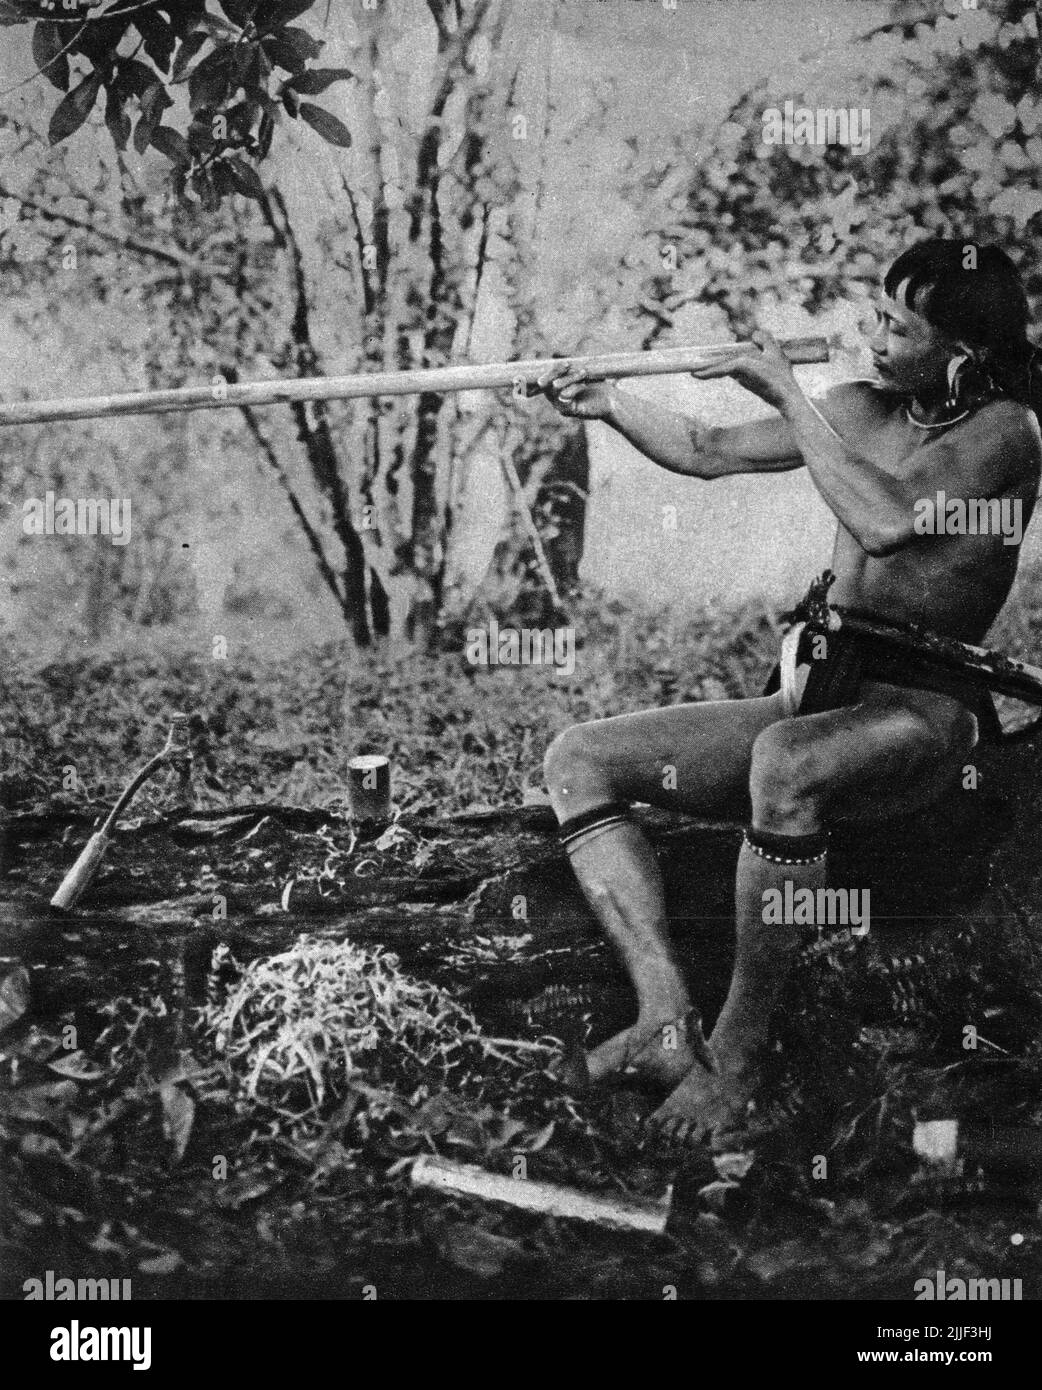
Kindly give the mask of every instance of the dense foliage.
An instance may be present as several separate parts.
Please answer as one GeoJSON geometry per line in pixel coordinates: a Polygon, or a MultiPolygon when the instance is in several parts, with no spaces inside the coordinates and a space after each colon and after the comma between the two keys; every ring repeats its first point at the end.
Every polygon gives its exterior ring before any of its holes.
{"type": "Polygon", "coordinates": [[[908,242],[933,235],[965,238],[972,243],[997,242],[1021,265],[1033,302],[1042,301],[1042,263],[1034,252],[1042,200],[1042,101],[1039,96],[1040,44],[1036,8],[1022,0],[977,8],[952,0],[938,12],[901,2],[891,23],[875,28],[849,50],[845,64],[809,90],[785,90],[783,76],[742,95],[716,133],[713,153],[700,165],[696,151],[679,150],[699,171],[673,200],[678,270],[646,287],[671,315],[693,301],[721,304],[736,328],[748,328],[774,304],[811,314],[846,305],[835,321],[850,342],[861,325],[866,299],[875,294],[882,270],[908,242]],[[764,144],[763,110],[781,107],[787,98],[797,107],[855,108],[870,115],[871,142],[865,153],[845,145],[764,144]]]}

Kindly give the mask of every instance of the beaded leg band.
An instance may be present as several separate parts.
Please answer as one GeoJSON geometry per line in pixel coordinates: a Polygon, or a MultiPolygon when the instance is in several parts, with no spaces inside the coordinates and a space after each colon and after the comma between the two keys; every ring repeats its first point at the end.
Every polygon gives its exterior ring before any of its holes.
{"type": "Polygon", "coordinates": [[[827,832],[798,835],[777,834],[750,827],[744,834],[744,843],[754,854],[771,863],[789,866],[805,866],[823,861],[827,856],[828,841],[827,832]]]}
{"type": "Polygon", "coordinates": [[[562,821],[559,831],[559,841],[566,851],[571,852],[580,842],[584,843],[594,836],[615,826],[630,822],[632,818],[630,807],[626,802],[608,802],[562,821]]]}

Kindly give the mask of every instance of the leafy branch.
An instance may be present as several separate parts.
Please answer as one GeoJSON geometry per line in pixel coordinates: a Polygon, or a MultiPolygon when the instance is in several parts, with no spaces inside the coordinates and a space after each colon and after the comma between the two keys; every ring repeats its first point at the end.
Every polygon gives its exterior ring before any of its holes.
{"type": "Polygon", "coordinates": [[[347,149],[352,133],[338,117],[311,99],[353,76],[349,69],[314,67],[325,44],[294,22],[314,7],[316,0],[220,0],[216,10],[209,0],[179,0],[179,4],[118,5],[73,17],[41,13],[40,5],[0,0],[0,27],[34,22],[31,46],[37,72],[63,95],[51,115],[48,134],[52,146],[66,141],[86,123],[104,95],[104,121],[118,151],[131,144],[139,154],[152,147],[171,161],[174,192],[213,210],[225,196],[237,193],[260,200],[264,191],[256,165],[268,155],[277,125],[285,118],[302,121],[328,143],[347,149]],[[178,86],[186,86],[190,118],[184,130],[163,122],[178,86]]]}

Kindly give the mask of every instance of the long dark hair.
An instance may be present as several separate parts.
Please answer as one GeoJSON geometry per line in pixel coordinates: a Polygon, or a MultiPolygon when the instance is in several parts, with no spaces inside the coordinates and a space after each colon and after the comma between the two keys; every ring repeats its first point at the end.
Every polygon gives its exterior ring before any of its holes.
{"type": "Polygon", "coordinates": [[[957,387],[959,404],[972,407],[1002,395],[1030,406],[1042,424],[1042,352],[1029,339],[1030,307],[1016,264],[999,247],[952,239],[935,239],[914,244],[899,255],[884,276],[884,291],[966,349],[969,359],[960,373],[957,387]]]}

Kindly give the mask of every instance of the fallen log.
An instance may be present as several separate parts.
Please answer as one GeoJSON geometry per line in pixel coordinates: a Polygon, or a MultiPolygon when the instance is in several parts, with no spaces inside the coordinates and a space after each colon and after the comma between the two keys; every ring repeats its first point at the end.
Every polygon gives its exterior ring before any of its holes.
{"type": "MultiPolygon", "coordinates": [[[[555,835],[555,819],[547,806],[488,809],[451,817],[402,816],[385,831],[360,836],[339,810],[264,805],[198,810],[119,828],[92,891],[64,921],[45,906],[49,886],[60,880],[91,828],[81,813],[0,818],[0,920],[9,952],[44,964],[62,959],[60,931],[73,931],[95,967],[112,970],[150,948],[162,954],[180,939],[194,980],[201,982],[212,946],[225,940],[242,959],[284,946],[302,931],[388,945],[418,974],[438,969],[473,1002],[506,1016],[541,1017],[549,1030],[565,1015],[624,1016],[631,1008],[628,985],[602,939],[555,835]]],[[[1020,1034],[1037,1008],[1042,936],[1042,862],[1035,852],[1042,801],[1041,739],[1036,736],[1021,744],[977,750],[973,775],[939,807],[874,826],[841,822],[834,832],[830,864],[833,883],[871,891],[872,927],[867,940],[808,941],[798,981],[807,994],[793,1019],[822,1015],[828,990],[832,1015],[853,1017],[852,1001],[879,1021],[910,1018],[923,1009],[971,1023],[988,1007],[988,1034],[1002,1044],[1003,1021],[1020,1034]]],[[[733,878],[742,827],[643,808],[636,812],[662,863],[672,930],[708,1019],[723,1000],[733,957],[733,878]]]]}

